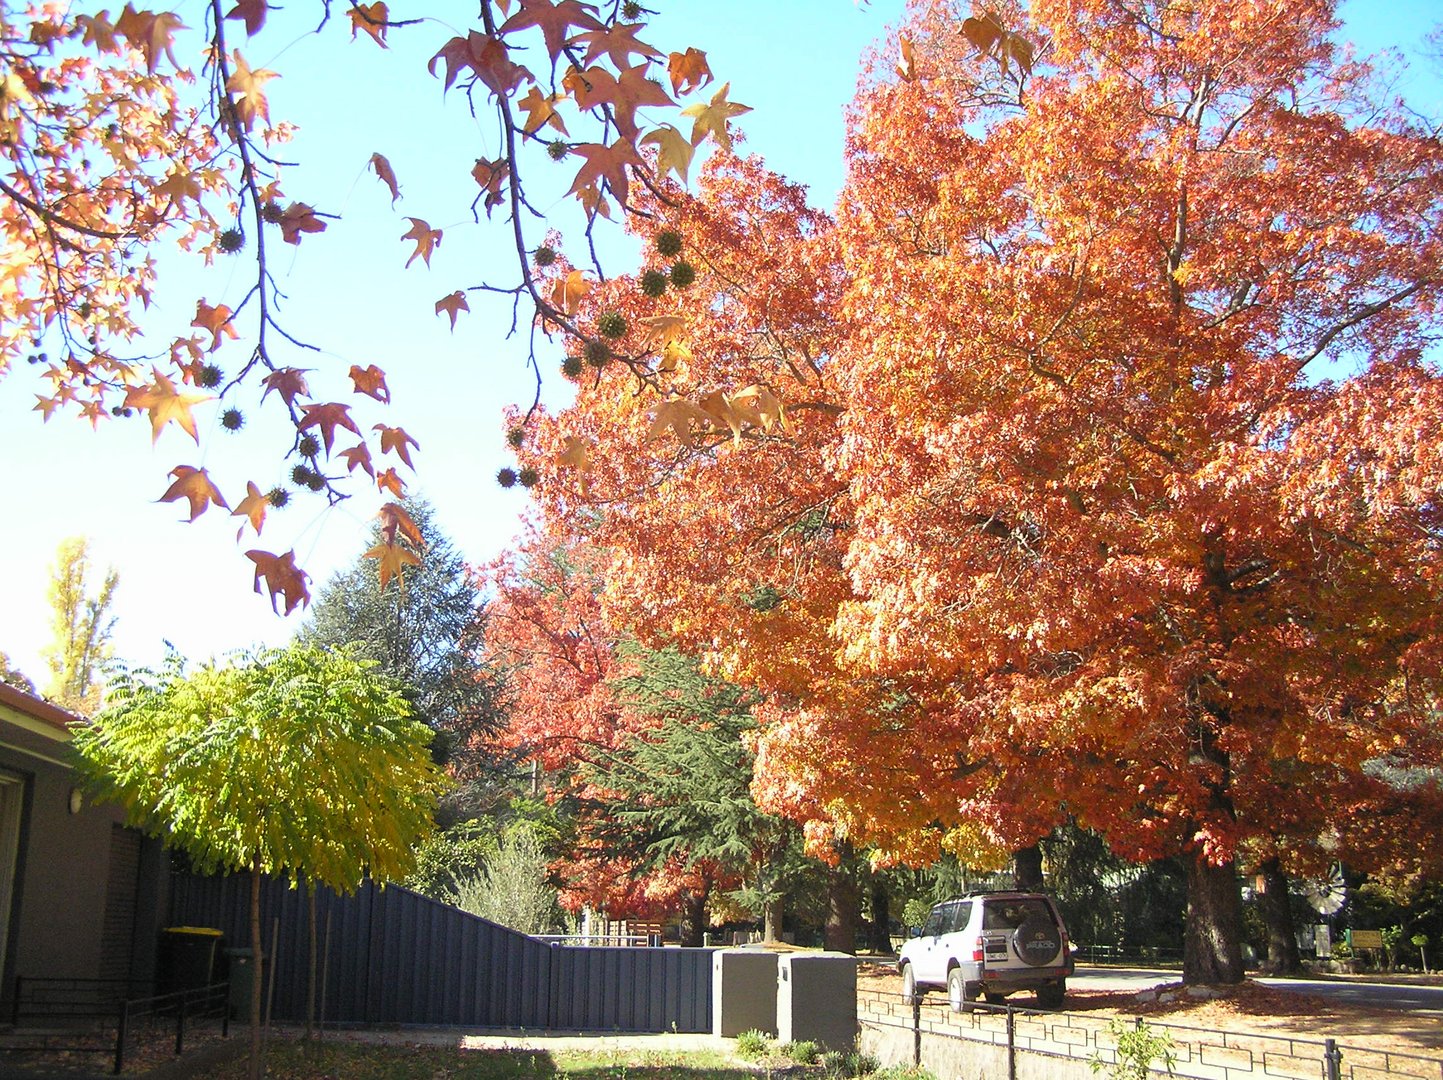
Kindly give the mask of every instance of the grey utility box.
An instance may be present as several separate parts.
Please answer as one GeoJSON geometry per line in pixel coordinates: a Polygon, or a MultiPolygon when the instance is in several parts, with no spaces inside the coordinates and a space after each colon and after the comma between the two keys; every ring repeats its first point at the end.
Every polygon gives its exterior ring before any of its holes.
{"type": "Polygon", "coordinates": [[[780,1043],[813,1041],[830,1050],[849,1051],[854,1048],[857,1031],[857,981],[856,958],[845,953],[824,952],[780,955],[777,972],[777,1033],[780,1043]]]}
{"type": "Polygon", "coordinates": [[[716,951],[713,955],[713,1034],[722,1037],[735,1037],[746,1031],[756,1030],[775,1037],[777,1030],[777,1011],[778,963],[776,954],[765,950],[737,948],[716,951]]]}

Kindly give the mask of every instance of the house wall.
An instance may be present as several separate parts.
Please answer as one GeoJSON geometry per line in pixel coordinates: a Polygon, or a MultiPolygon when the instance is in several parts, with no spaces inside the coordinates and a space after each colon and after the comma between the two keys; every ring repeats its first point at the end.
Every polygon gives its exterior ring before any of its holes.
{"type": "MultiPolygon", "coordinates": [[[[71,793],[78,781],[70,764],[69,732],[64,724],[74,718],[49,704],[0,685],[0,769],[25,778],[19,849],[0,999],[9,995],[16,976],[96,979],[100,977],[112,830],[124,820],[118,807],[83,805],[78,813],[70,813],[71,793]]],[[[148,981],[153,976],[160,919],[169,899],[164,895],[168,868],[155,841],[142,844],[140,882],[136,892],[136,925],[130,936],[131,977],[148,981]]]]}

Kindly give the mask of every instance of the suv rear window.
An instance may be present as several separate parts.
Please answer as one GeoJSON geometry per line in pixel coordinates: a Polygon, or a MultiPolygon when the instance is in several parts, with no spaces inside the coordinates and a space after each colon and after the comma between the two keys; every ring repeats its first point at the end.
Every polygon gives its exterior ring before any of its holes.
{"type": "Polygon", "coordinates": [[[1043,900],[1035,898],[1021,898],[1013,900],[989,900],[984,903],[983,930],[1009,930],[1016,929],[1029,919],[1039,919],[1050,923],[1054,921],[1051,911],[1043,900]]]}

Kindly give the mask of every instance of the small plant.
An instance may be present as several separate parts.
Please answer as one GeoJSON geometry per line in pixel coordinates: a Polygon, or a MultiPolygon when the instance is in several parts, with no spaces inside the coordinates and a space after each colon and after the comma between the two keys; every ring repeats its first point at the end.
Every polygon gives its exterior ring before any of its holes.
{"type": "Polygon", "coordinates": [[[1134,1025],[1119,1017],[1109,1021],[1108,1031],[1116,1040],[1115,1059],[1110,1065],[1102,1059],[1099,1053],[1095,1053],[1089,1063],[1093,1072],[1099,1072],[1106,1068],[1112,1080],[1147,1080],[1153,1060],[1161,1060],[1168,1074],[1172,1075],[1176,1057],[1171,1038],[1167,1033],[1157,1033],[1139,1018],[1134,1025]]]}
{"type": "Polygon", "coordinates": [[[762,1059],[770,1052],[772,1045],[772,1039],[760,1030],[752,1029],[738,1034],[736,1041],[736,1054],[745,1061],[756,1061],[762,1059]]]}
{"type": "Polygon", "coordinates": [[[920,1066],[910,1066],[898,1064],[877,1071],[871,1074],[875,1080],[936,1080],[935,1075],[920,1066]]]}
{"type": "Polygon", "coordinates": [[[1410,943],[1419,950],[1423,969],[1426,975],[1429,968],[1426,949],[1429,939],[1426,933],[1419,932],[1411,936],[1410,943]]]}
{"type": "Polygon", "coordinates": [[[820,1049],[816,1042],[807,1040],[790,1042],[781,1047],[782,1053],[793,1062],[802,1065],[809,1065],[815,1063],[819,1057],[820,1049]]]}

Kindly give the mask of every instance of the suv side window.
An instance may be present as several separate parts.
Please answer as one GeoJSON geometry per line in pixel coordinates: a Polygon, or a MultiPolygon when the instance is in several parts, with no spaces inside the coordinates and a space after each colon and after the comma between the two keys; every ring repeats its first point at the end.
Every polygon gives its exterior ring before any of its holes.
{"type": "Polygon", "coordinates": [[[938,905],[932,908],[922,930],[922,937],[937,937],[944,931],[944,918],[948,913],[948,905],[938,905]]]}
{"type": "Polygon", "coordinates": [[[972,901],[962,901],[955,905],[949,925],[945,932],[957,933],[965,930],[970,919],[972,905],[972,901]]]}
{"type": "Polygon", "coordinates": [[[1029,919],[1040,919],[1049,923],[1054,921],[1051,911],[1043,900],[1036,898],[1022,898],[1018,899],[989,901],[984,906],[984,929],[993,930],[1014,930],[1029,919]]]}

